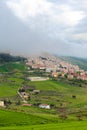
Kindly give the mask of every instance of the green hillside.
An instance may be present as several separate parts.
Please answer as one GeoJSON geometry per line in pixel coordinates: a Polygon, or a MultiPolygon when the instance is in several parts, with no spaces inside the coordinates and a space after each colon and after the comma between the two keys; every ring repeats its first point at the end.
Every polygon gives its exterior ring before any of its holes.
{"type": "Polygon", "coordinates": [[[78,122],[64,123],[53,124],[53,123],[49,125],[48,124],[46,125],[40,125],[26,126],[17,126],[13,127],[15,126],[11,127],[1,127],[1,130],[87,130],[87,124],[86,126],[87,122],[85,121],[79,123],[78,122]]]}
{"type": "Polygon", "coordinates": [[[75,121],[65,122],[53,123],[52,121],[42,117],[42,118],[38,116],[34,116],[29,114],[19,113],[21,112],[15,112],[3,110],[0,110],[0,130],[51,130],[53,129],[58,130],[56,129],[61,130],[86,130],[87,128],[87,120],[85,121],[79,121],[81,122],[75,121]],[[48,124],[43,124],[46,123],[48,124]]]}
{"type": "Polygon", "coordinates": [[[48,119],[41,117],[29,114],[22,113],[20,112],[16,112],[4,110],[0,110],[0,127],[3,126],[20,126],[31,125],[42,124],[46,123],[44,124],[48,123],[52,123],[51,119],[48,120],[48,119]]]}
{"type": "Polygon", "coordinates": [[[26,58],[18,56],[14,56],[7,53],[0,53],[0,72],[12,72],[17,70],[18,71],[24,71],[25,70],[25,66],[24,62],[26,59],[26,58]]]}
{"type": "Polygon", "coordinates": [[[33,102],[35,102],[37,100],[39,102],[44,103],[48,103],[53,104],[57,107],[60,107],[60,105],[62,102],[66,102],[68,108],[72,109],[77,108],[82,108],[84,109],[87,104],[87,95],[86,90],[87,88],[85,87],[81,87],[65,83],[64,83],[60,81],[43,81],[39,82],[30,82],[31,85],[35,85],[37,89],[40,89],[41,91],[41,93],[40,94],[35,96],[36,97],[30,100],[33,102]],[[75,95],[76,97],[76,99],[73,99],[72,96],[75,95]]]}
{"type": "MultiPolygon", "coordinates": [[[[40,94],[34,95],[31,94],[31,98],[30,103],[34,104],[37,103],[43,103],[52,104],[57,107],[60,107],[60,104],[64,102],[66,102],[68,109],[69,109],[73,108],[71,109],[80,108],[85,109],[85,108],[87,104],[87,95],[86,90],[87,88],[85,87],[81,87],[74,85],[69,84],[59,81],[54,81],[50,80],[46,81],[33,82],[27,81],[27,84],[35,86],[35,89],[37,89],[41,91],[40,94]],[[76,97],[74,100],[72,97],[74,94],[76,97]]],[[[11,75],[6,77],[6,78],[4,81],[3,77],[0,82],[0,97],[7,97],[16,96],[17,94],[18,88],[22,87],[22,84],[24,81],[22,73],[21,76],[17,77],[11,75]]],[[[35,110],[37,110],[36,108],[35,110]]],[[[34,111],[33,112],[34,114],[34,111]]]]}
{"type": "Polygon", "coordinates": [[[12,103],[9,107],[1,109],[0,110],[0,129],[4,130],[4,129],[8,130],[12,129],[13,130],[21,129],[40,130],[46,130],[57,129],[62,130],[60,129],[67,130],[72,130],[76,129],[78,130],[78,128],[82,130],[86,130],[87,127],[86,126],[87,116],[86,118],[87,112],[86,110],[87,106],[87,94],[86,92],[87,88],[85,87],[72,86],[69,84],[59,81],[47,80],[49,81],[42,81],[36,82],[26,81],[26,83],[30,85],[34,85],[35,87],[41,91],[40,94],[35,95],[31,95],[31,100],[28,102],[32,104],[42,103],[46,103],[52,105],[52,107],[50,110],[42,109],[37,106],[25,107],[21,105],[17,105],[15,104],[17,101],[15,96],[17,95],[18,88],[21,87],[23,81],[24,81],[22,73],[14,73],[16,74],[8,75],[5,78],[5,82],[3,82],[3,76],[2,78],[0,86],[0,98],[8,99],[12,101],[12,103]],[[66,102],[66,109],[68,113],[67,114],[68,118],[64,120],[60,119],[58,109],[61,108],[61,104],[64,102],[66,102]],[[79,114],[80,114],[82,119],[82,121],[77,121],[79,120],[77,116],[79,114]],[[76,97],[74,100],[71,95],[75,95],[76,97]],[[82,122],[81,123],[81,124],[78,123],[82,122]]]}
{"type": "Polygon", "coordinates": [[[11,62],[9,63],[5,63],[1,65],[0,66],[0,72],[11,72],[16,70],[23,71],[25,70],[25,64],[21,62],[11,62]]]}

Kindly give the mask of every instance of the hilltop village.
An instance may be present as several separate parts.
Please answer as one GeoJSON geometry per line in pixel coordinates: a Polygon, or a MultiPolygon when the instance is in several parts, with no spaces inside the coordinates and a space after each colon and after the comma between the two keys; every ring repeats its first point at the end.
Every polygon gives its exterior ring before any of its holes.
{"type": "Polygon", "coordinates": [[[42,70],[47,74],[51,76],[49,77],[55,77],[53,78],[62,77],[70,79],[77,78],[75,79],[87,80],[87,72],[79,68],[79,66],[71,64],[71,63],[66,62],[55,56],[51,56],[50,55],[46,56],[38,56],[30,57],[28,58],[28,62],[26,63],[29,67],[28,68],[29,71],[31,67],[32,70],[39,69],[37,70],[42,70]]]}

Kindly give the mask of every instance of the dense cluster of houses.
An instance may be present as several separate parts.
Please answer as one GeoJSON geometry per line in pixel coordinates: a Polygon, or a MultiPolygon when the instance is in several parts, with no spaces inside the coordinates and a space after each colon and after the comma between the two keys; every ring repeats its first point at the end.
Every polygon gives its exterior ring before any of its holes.
{"type": "MultiPolygon", "coordinates": [[[[43,70],[47,73],[51,73],[49,74],[53,77],[57,77],[59,76],[63,77],[66,77],[70,79],[76,78],[78,79],[87,80],[87,72],[81,69],[76,65],[73,65],[67,62],[63,61],[57,57],[53,56],[48,55],[50,56],[40,57],[42,56],[34,57],[29,57],[28,62],[26,64],[31,67],[33,68],[31,69],[38,69],[43,70]]],[[[29,70],[29,67],[28,68],[29,70]]]]}

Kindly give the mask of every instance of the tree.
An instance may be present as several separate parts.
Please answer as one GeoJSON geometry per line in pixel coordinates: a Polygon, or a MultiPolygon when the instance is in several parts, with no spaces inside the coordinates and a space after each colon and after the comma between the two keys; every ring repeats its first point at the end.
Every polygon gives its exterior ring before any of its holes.
{"type": "Polygon", "coordinates": [[[6,100],[5,98],[4,103],[6,107],[7,105],[7,107],[13,103],[9,100],[6,100]]]}
{"type": "Polygon", "coordinates": [[[72,98],[75,99],[76,99],[76,95],[72,95],[72,98]]]}
{"type": "Polygon", "coordinates": [[[63,75],[65,76],[63,77],[68,78],[68,75],[66,74],[63,75]]]}

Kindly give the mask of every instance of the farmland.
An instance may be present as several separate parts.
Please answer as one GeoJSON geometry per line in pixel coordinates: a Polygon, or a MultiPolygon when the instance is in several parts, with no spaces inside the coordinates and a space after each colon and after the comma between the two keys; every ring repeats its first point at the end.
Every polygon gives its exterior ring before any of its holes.
{"type": "Polygon", "coordinates": [[[24,129],[29,130],[52,130],[53,129],[58,130],[56,129],[61,130],[87,130],[86,122],[79,122],[81,123],[76,122],[72,122],[71,124],[66,123],[62,124],[63,123],[59,124],[54,124],[46,125],[42,125],[28,126],[22,126],[18,127],[20,126],[16,127],[18,126],[12,127],[1,127],[1,130],[26,130],[24,129]]]}
{"type": "Polygon", "coordinates": [[[86,90],[87,88],[80,87],[74,86],[68,85],[70,84],[65,84],[61,82],[55,81],[43,81],[45,82],[41,81],[43,82],[32,82],[29,84],[36,85],[36,88],[42,90],[41,94],[37,96],[36,95],[37,100],[41,99],[43,100],[47,99],[52,102],[49,103],[56,103],[54,104],[58,105],[62,102],[64,101],[67,102],[67,106],[70,107],[74,107],[72,108],[77,107],[79,107],[79,105],[81,109],[81,106],[83,107],[87,105],[86,100],[87,102],[87,95],[86,90]],[[72,95],[76,95],[76,99],[74,99],[73,100],[72,95]]]}
{"type": "MultiPolygon", "coordinates": [[[[47,103],[52,104],[56,107],[60,107],[60,105],[62,102],[66,102],[67,107],[70,108],[80,108],[85,109],[87,105],[87,91],[86,93],[87,88],[85,87],[72,86],[68,84],[65,84],[59,81],[55,81],[50,80],[46,81],[40,81],[38,82],[34,81],[36,82],[27,81],[27,84],[32,85],[34,85],[36,89],[39,89],[41,91],[40,94],[36,95],[31,95],[31,100],[29,102],[34,104],[35,103],[47,103]],[[72,97],[74,94],[76,97],[74,100],[72,97]]],[[[15,76],[11,76],[10,78],[8,75],[5,82],[1,81],[0,86],[0,95],[1,99],[3,97],[5,98],[6,97],[8,98],[12,96],[13,97],[17,95],[17,92],[18,88],[22,87],[22,84],[24,80],[23,78],[20,78],[20,76],[16,78],[15,76]]]]}
{"type": "Polygon", "coordinates": [[[0,110],[0,130],[26,130],[24,129],[29,130],[49,130],[53,129],[64,130],[86,130],[87,128],[87,120],[83,121],[71,121],[57,122],[53,122],[51,119],[49,120],[45,118],[32,115],[28,114],[20,113],[21,112],[16,112],[4,110],[0,110]]]}
{"type": "Polygon", "coordinates": [[[0,130],[26,130],[24,129],[29,130],[49,130],[53,129],[66,130],[86,130],[87,128],[87,120],[83,121],[69,121],[57,122],[57,120],[53,122],[51,119],[51,117],[49,120],[45,118],[42,117],[44,116],[41,117],[29,114],[27,114],[19,112],[15,112],[10,110],[11,111],[5,110],[0,110],[0,130]]]}
{"type": "Polygon", "coordinates": [[[13,72],[8,72],[6,71],[0,74],[0,100],[4,100],[11,101],[11,104],[8,105],[4,108],[0,108],[0,129],[5,130],[18,130],[22,129],[35,130],[49,130],[53,129],[66,130],[79,130],[86,130],[87,112],[87,86],[86,88],[87,82],[83,82],[78,80],[76,81],[66,80],[62,79],[58,80],[50,79],[46,81],[33,81],[33,82],[26,79],[26,77],[30,74],[28,73],[27,73],[25,68],[23,64],[24,70],[21,67],[19,63],[15,63],[17,64],[12,68],[13,72]],[[17,92],[18,92],[19,87],[20,88],[24,86],[34,86],[36,90],[40,90],[40,93],[36,94],[33,94],[32,91],[27,90],[27,91],[30,95],[30,100],[28,100],[28,104],[32,104],[32,106],[23,106],[23,102],[21,98],[19,97],[17,92]],[[38,104],[49,104],[52,108],[48,110],[39,108],[38,104]],[[61,113],[60,109],[62,109],[62,104],[65,104],[64,111],[62,111],[64,117],[60,118],[61,113]]]}
{"type": "MultiPolygon", "coordinates": [[[[10,108],[5,108],[0,110],[0,122],[1,128],[2,130],[7,129],[29,129],[31,130],[32,128],[36,130],[41,130],[41,127],[37,125],[39,125],[44,124],[42,130],[47,129],[45,130],[55,129],[59,129],[61,130],[63,128],[64,130],[69,129],[73,130],[72,129],[72,124],[74,129],[75,128],[79,127],[79,122],[76,116],[77,115],[79,111],[84,110],[84,112],[81,112],[82,114],[83,121],[79,121],[81,122],[80,125],[83,126],[84,126],[84,130],[87,128],[85,128],[86,116],[86,98],[87,100],[86,88],[80,88],[80,90],[77,86],[73,86],[73,87],[68,84],[64,84],[63,82],[57,81],[47,80],[49,81],[42,81],[36,82],[27,81],[27,84],[34,85],[36,88],[41,90],[41,93],[37,95],[31,95],[31,99],[29,102],[33,104],[40,102],[43,103],[54,104],[55,107],[54,107],[50,110],[41,109],[37,107],[34,106],[30,107],[24,107],[21,105],[17,106],[13,103],[8,107],[10,108]],[[72,113],[74,110],[76,114],[72,114],[68,114],[68,119],[64,120],[66,121],[63,120],[63,124],[66,123],[64,124],[66,125],[62,125],[62,121],[59,117],[59,113],[57,109],[59,108],[61,103],[65,101],[67,104],[67,109],[72,111],[70,112],[72,113]],[[72,95],[76,95],[76,99],[74,99],[73,100],[72,95]],[[75,122],[73,125],[73,121],[75,122]],[[68,103],[73,102],[70,104],[68,103]],[[70,124],[67,123],[70,122],[70,124]],[[16,112],[17,114],[14,113],[16,112]],[[62,99],[61,97],[62,95],[62,99]],[[13,120],[10,120],[11,119],[13,120]],[[47,125],[48,124],[50,125],[47,125]],[[23,126],[20,126],[21,125],[23,126]],[[5,127],[2,127],[3,126],[5,127]]],[[[21,85],[23,81],[23,79],[18,76],[16,79],[15,76],[10,77],[8,76],[6,81],[4,84],[1,80],[0,93],[2,99],[2,95],[5,99],[5,97],[14,100],[12,97],[14,97],[17,95],[17,91],[18,89],[21,85]],[[15,81],[16,83],[16,85],[12,85],[14,84],[9,81],[15,81]],[[3,88],[5,89],[2,89],[3,88]]],[[[21,73],[20,75],[23,76],[21,73]]],[[[81,127],[80,128],[81,130],[81,127]]]]}

